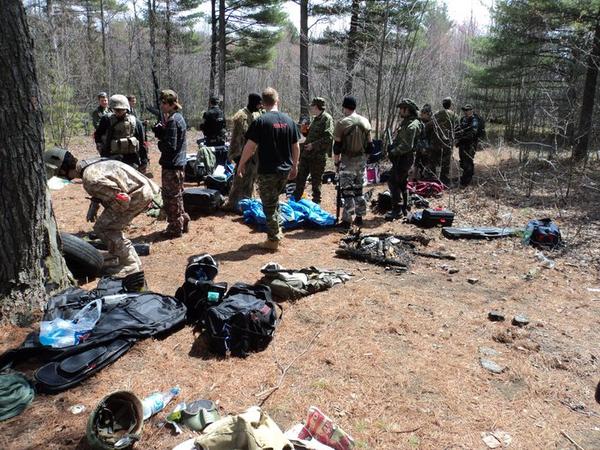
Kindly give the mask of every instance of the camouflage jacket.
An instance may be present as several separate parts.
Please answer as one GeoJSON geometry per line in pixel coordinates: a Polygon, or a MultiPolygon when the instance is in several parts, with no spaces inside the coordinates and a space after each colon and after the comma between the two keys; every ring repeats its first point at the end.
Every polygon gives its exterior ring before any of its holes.
{"type": "Polygon", "coordinates": [[[104,160],[90,165],[84,169],[81,177],[83,182],[83,186],[87,193],[93,197],[101,201],[104,207],[108,208],[119,207],[119,203],[115,199],[116,194],[122,192],[128,194],[131,198],[129,207],[135,208],[151,201],[153,196],[159,192],[159,187],[151,180],[146,177],[134,168],[122,162],[113,160],[104,160]]]}
{"type": "Polygon", "coordinates": [[[453,111],[449,109],[443,109],[436,112],[433,116],[431,121],[434,128],[433,144],[452,146],[453,144],[455,130],[459,123],[460,119],[458,115],[453,111]]]}
{"type": "Polygon", "coordinates": [[[417,142],[423,126],[419,119],[414,116],[411,116],[403,119],[398,130],[397,131],[391,147],[389,151],[391,159],[400,156],[408,154],[415,151],[417,142]]]}
{"type": "Polygon", "coordinates": [[[234,161],[241,156],[243,148],[246,142],[245,136],[251,123],[258,117],[260,116],[260,112],[251,112],[246,106],[236,112],[232,118],[232,132],[228,154],[229,161],[234,161]]]}
{"type": "Polygon", "coordinates": [[[315,155],[331,154],[333,140],[334,126],[332,116],[324,111],[319,116],[314,117],[310,124],[308,135],[306,137],[305,144],[312,144],[312,149],[309,151],[303,150],[303,155],[309,156],[314,154],[315,155]]]}
{"type": "Polygon", "coordinates": [[[112,112],[107,108],[105,109],[99,106],[97,108],[93,110],[90,114],[92,118],[92,122],[95,130],[97,129],[99,125],[102,118],[103,117],[108,115],[112,112]]]}
{"type": "Polygon", "coordinates": [[[424,121],[420,120],[421,124],[420,131],[417,135],[415,146],[417,151],[421,151],[425,152],[433,147],[434,135],[434,124],[433,120],[424,121]]]}

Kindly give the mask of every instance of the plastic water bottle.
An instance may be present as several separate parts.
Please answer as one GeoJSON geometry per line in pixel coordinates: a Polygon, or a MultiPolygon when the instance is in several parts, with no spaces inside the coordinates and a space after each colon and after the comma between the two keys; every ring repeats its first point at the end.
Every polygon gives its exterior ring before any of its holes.
{"type": "Polygon", "coordinates": [[[102,303],[99,298],[89,303],[70,320],[66,320],[61,318],[57,318],[51,321],[41,321],[40,328],[39,339],[42,344],[56,348],[61,348],[76,345],[85,340],[88,333],[93,329],[100,317],[101,313],[102,303]]]}
{"type": "Polygon", "coordinates": [[[147,397],[142,401],[143,409],[143,420],[146,420],[153,415],[160,411],[175,397],[179,394],[180,388],[177,386],[172,388],[168,391],[162,392],[156,392],[147,397]]]}
{"type": "Polygon", "coordinates": [[[92,331],[99,319],[100,319],[102,307],[102,299],[97,299],[87,304],[81,311],[80,310],[73,319],[74,325],[74,340],[76,345],[85,340],[87,334],[92,331]]]}

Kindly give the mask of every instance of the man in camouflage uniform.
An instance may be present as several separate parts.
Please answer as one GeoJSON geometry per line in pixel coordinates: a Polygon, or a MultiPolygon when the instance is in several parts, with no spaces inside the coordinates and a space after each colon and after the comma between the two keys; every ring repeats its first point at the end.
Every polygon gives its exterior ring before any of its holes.
{"type": "Polygon", "coordinates": [[[392,199],[392,211],[385,215],[385,219],[392,221],[406,215],[408,208],[408,194],[407,185],[409,172],[414,162],[415,148],[416,142],[421,130],[422,125],[417,117],[418,109],[415,103],[410,99],[405,98],[397,105],[402,121],[391,146],[388,150],[389,157],[392,163],[392,167],[390,177],[388,184],[392,199]]]}
{"type": "Polygon", "coordinates": [[[343,99],[342,110],[344,117],[335,125],[333,150],[334,156],[334,161],[339,173],[339,186],[344,205],[342,216],[342,220],[339,225],[343,229],[348,229],[352,224],[353,216],[355,225],[362,226],[363,216],[366,215],[367,207],[363,194],[364,174],[366,162],[366,153],[371,153],[373,149],[371,133],[371,126],[368,120],[355,112],[357,104],[356,99],[350,95],[343,99]]]}
{"type": "Polygon", "coordinates": [[[457,145],[459,149],[460,166],[462,171],[460,181],[461,187],[466,187],[471,183],[474,172],[474,160],[478,142],[479,122],[477,116],[473,112],[473,108],[469,103],[461,108],[465,115],[461,119],[456,132],[457,145]]]}
{"type": "Polygon", "coordinates": [[[153,127],[153,131],[158,140],[158,148],[161,153],[159,163],[162,168],[162,190],[163,208],[166,214],[168,225],[164,233],[165,237],[171,238],[178,237],[187,232],[190,219],[189,215],[185,212],[183,203],[184,175],[184,169],[186,162],[186,123],[180,111],[183,107],[179,104],[177,94],[171,90],[163,90],[160,94],[161,106],[161,120],[153,127]]]}
{"type": "Polygon", "coordinates": [[[442,102],[443,108],[435,113],[432,120],[433,128],[432,158],[435,163],[434,172],[437,170],[437,165],[441,166],[439,179],[444,184],[450,186],[450,172],[451,162],[454,144],[454,136],[455,130],[459,122],[459,117],[452,109],[452,99],[449,97],[445,97],[442,102]]]}
{"type": "Polygon", "coordinates": [[[148,153],[145,144],[145,134],[143,126],[139,120],[129,112],[130,106],[126,97],[118,94],[111,96],[109,104],[114,114],[103,116],[95,133],[95,137],[96,146],[100,156],[118,160],[130,165],[143,172],[147,166],[148,162],[148,153]]]}
{"type": "Polygon", "coordinates": [[[98,103],[98,107],[90,113],[92,120],[93,125],[95,131],[98,127],[101,119],[105,116],[110,114],[110,110],[108,106],[108,97],[106,92],[100,92],[97,97],[98,103]]]}
{"type": "Polygon", "coordinates": [[[301,146],[300,160],[298,172],[296,179],[296,188],[292,196],[297,200],[301,200],[305,187],[307,178],[310,173],[312,188],[312,200],[319,205],[321,201],[321,193],[322,177],[325,169],[327,156],[331,154],[333,138],[333,120],[330,114],[325,111],[325,99],[317,97],[312,100],[310,107],[310,112],[314,117],[310,124],[308,134],[305,141],[301,146]]]}
{"type": "Polygon", "coordinates": [[[432,181],[437,180],[436,169],[436,162],[432,147],[434,128],[432,118],[432,112],[431,105],[425,103],[420,111],[419,119],[421,123],[421,132],[417,135],[415,165],[417,172],[417,179],[432,181]]]}
{"type": "Polygon", "coordinates": [[[44,159],[49,177],[53,175],[70,179],[81,178],[83,182],[83,187],[93,200],[104,207],[103,212],[96,219],[96,212],[87,218],[94,223],[94,231],[106,245],[110,254],[116,256],[119,264],[113,271],[120,278],[135,272],[139,272],[142,268],[141,262],[130,240],[124,236],[124,231],[136,216],[145,211],[159,190],[157,185],[138,171],[130,166],[119,161],[97,158],[80,162],[69,152],[63,149],[55,148],[44,153],[44,159]]]}
{"type": "Polygon", "coordinates": [[[298,143],[299,133],[296,125],[288,115],[278,111],[279,95],[275,89],[268,87],[262,92],[262,103],[267,111],[252,122],[246,134],[247,141],[242,152],[237,176],[244,177],[248,161],[253,157],[254,153],[258,150],[258,179],[259,191],[264,213],[266,218],[267,240],[261,244],[262,248],[271,251],[276,251],[283,236],[281,231],[279,209],[279,199],[288,179],[294,179],[297,175],[298,161],[300,152],[298,143]]]}
{"type": "Polygon", "coordinates": [[[223,209],[231,211],[237,210],[239,200],[253,197],[254,187],[257,175],[258,157],[256,152],[246,165],[246,173],[244,177],[237,177],[237,167],[239,163],[243,148],[246,142],[246,133],[251,123],[261,114],[262,102],[260,94],[252,93],[248,97],[248,102],[247,106],[237,111],[232,118],[233,127],[230,144],[228,152],[228,159],[236,164],[232,186],[229,193],[228,199],[223,209]]]}

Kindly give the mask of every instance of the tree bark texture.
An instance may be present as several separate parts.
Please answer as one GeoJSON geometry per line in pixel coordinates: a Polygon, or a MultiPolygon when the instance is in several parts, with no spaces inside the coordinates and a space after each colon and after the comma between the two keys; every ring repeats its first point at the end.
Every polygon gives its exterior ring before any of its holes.
{"type": "Polygon", "coordinates": [[[592,122],[592,116],[594,108],[596,88],[600,61],[600,19],[596,22],[591,53],[588,58],[587,69],[582,99],[582,104],[576,143],[573,154],[574,159],[578,161],[584,160],[587,156],[589,139],[592,122]]]}
{"type": "Polygon", "coordinates": [[[226,4],[225,0],[219,0],[219,94],[222,100],[222,107],[224,111],[226,106],[225,101],[226,70],[226,17],[225,19],[226,11],[226,4]]]}
{"type": "Polygon", "coordinates": [[[155,0],[148,0],[147,2],[149,18],[150,50],[151,68],[151,72],[154,90],[155,105],[160,111],[160,101],[159,96],[160,90],[160,86],[158,78],[158,73],[156,55],[156,7],[155,0]]]}
{"type": "Polygon", "coordinates": [[[0,231],[0,321],[24,325],[32,321],[46,299],[47,291],[66,286],[68,271],[59,250],[57,230],[46,185],[46,176],[42,155],[44,147],[43,124],[36,73],[33,58],[33,43],[30,36],[22,3],[18,0],[9,0],[3,3],[3,12],[0,16],[0,27],[11,39],[0,40],[0,94],[3,100],[0,104],[0,231]]]}
{"type": "Polygon", "coordinates": [[[300,3],[300,116],[305,118],[309,116],[309,77],[308,73],[309,69],[308,44],[308,4],[309,0],[301,0],[300,3]]]}
{"type": "Polygon", "coordinates": [[[215,82],[217,71],[217,59],[218,37],[218,19],[216,11],[216,0],[211,0],[211,37],[210,60],[209,90],[209,96],[215,95],[215,82]]]}
{"type": "Polygon", "coordinates": [[[347,47],[346,78],[344,86],[344,95],[348,95],[352,93],[353,85],[353,78],[357,55],[358,26],[360,9],[360,0],[352,0],[351,11],[351,18],[350,27],[348,35],[347,47]]]}

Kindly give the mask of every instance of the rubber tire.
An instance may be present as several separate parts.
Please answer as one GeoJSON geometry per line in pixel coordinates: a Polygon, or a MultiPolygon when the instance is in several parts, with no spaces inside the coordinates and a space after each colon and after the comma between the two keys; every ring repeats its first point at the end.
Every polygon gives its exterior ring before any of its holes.
{"type": "Polygon", "coordinates": [[[90,244],[82,239],[69,233],[61,232],[60,235],[62,242],[62,253],[68,267],[74,277],[78,279],[88,277],[92,278],[100,275],[104,261],[102,254],[90,244]]]}

